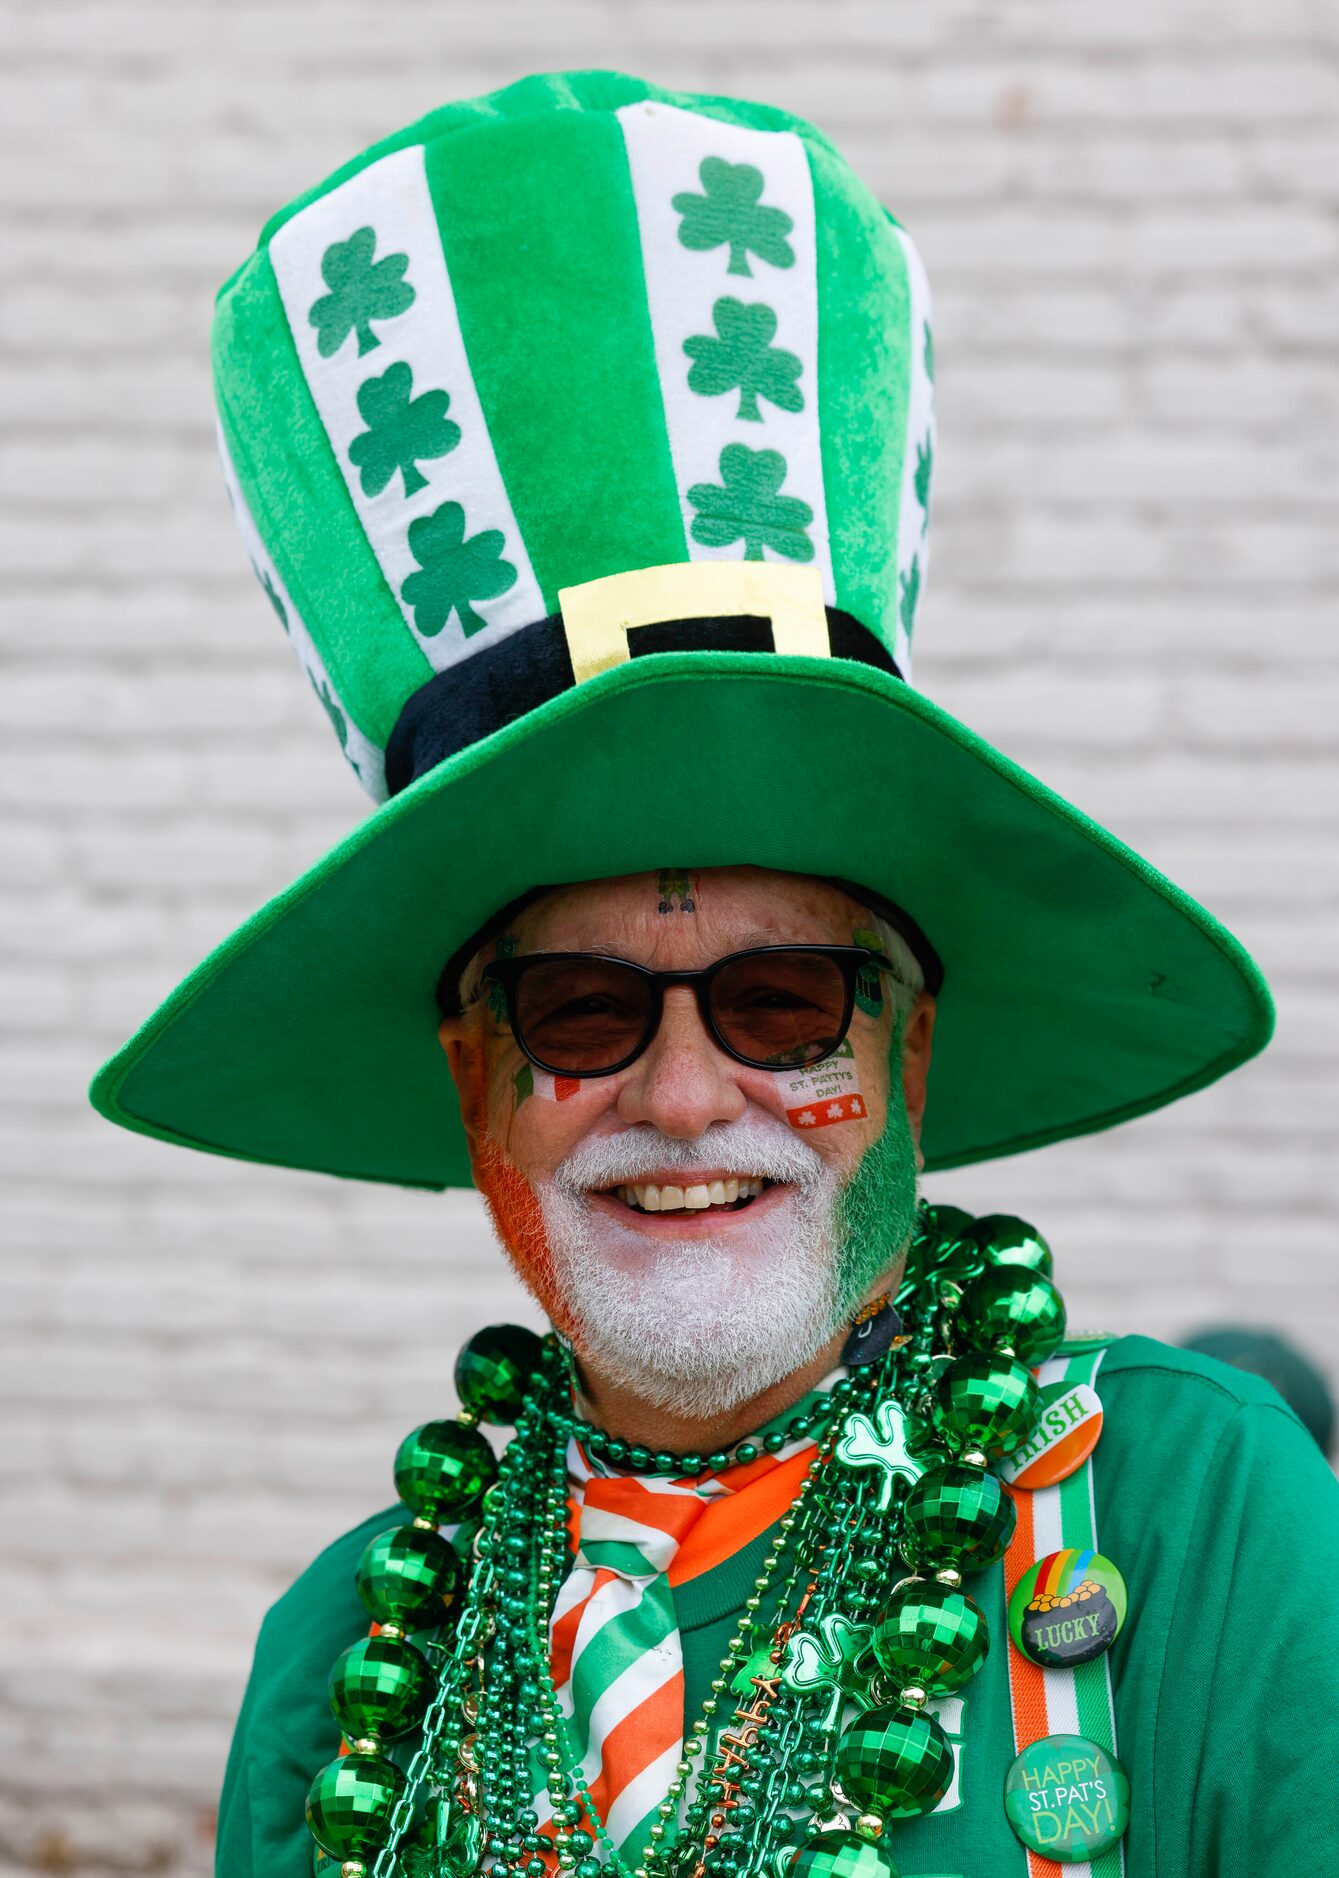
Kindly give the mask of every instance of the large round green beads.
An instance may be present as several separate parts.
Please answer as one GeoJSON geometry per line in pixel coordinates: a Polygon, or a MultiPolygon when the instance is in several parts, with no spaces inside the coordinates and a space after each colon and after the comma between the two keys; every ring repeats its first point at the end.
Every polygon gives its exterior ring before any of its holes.
{"type": "Polygon", "coordinates": [[[386,1842],[394,1809],[406,1782],[401,1768],[381,1755],[349,1754],[329,1763],[314,1779],[308,1793],[306,1816],[308,1827],[322,1850],[341,1860],[360,1858],[380,1851],[386,1842]]]}
{"type": "Polygon", "coordinates": [[[982,1349],[1009,1347],[1019,1362],[1031,1368],[1053,1353],[1063,1339],[1066,1325],[1065,1307],[1059,1291],[1045,1274],[1006,1264],[988,1272],[973,1283],[962,1300],[959,1317],[962,1330],[971,1343],[982,1349]]]}
{"type": "Polygon", "coordinates": [[[461,1519],[474,1510],[497,1474],[496,1460],[486,1439],[477,1429],[458,1422],[442,1420],[426,1423],[404,1439],[396,1455],[394,1475],[398,1495],[415,1515],[437,1522],[461,1519]]]}
{"type": "Polygon", "coordinates": [[[414,1725],[422,1716],[429,1700],[431,1672],[421,1652],[402,1638],[379,1636],[360,1639],[343,1651],[331,1670],[328,1693],[335,1718],[347,1740],[392,1738],[414,1725]]]}
{"type": "Polygon", "coordinates": [[[1016,1507],[995,1476],[980,1468],[952,1461],[929,1470],[911,1486],[904,1504],[904,1528],[900,1549],[913,1570],[950,1566],[976,1571],[995,1563],[1006,1551],[1016,1523],[1016,1507]]]}
{"type": "Polygon", "coordinates": [[[835,1830],[816,1835],[802,1846],[788,1866],[787,1878],[899,1878],[898,1868],[888,1851],[882,1846],[850,1830],[835,1830]]]}
{"type": "Polygon", "coordinates": [[[462,1347],[456,1362],[453,1380],[462,1406],[484,1422],[501,1426],[514,1426],[543,1357],[542,1340],[530,1329],[513,1325],[500,1325],[483,1328],[462,1347]]]}
{"type": "Polygon", "coordinates": [[[457,1601],[462,1570],[455,1549],[439,1533],[405,1524],[376,1534],[365,1547],[357,1568],[356,1580],[360,1599],[375,1621],[408,1629],[433,1628],[447,1621],[457,1601]]]}
{"type": "Polygon", "coordinates": [[[934,1420],[939,1431],[961,1447],[980,1450],[993,1460],[1011,1454],[1033,1432],[1041,1411],[1041,1395],[1031,1372],[1019,1362],[998,1356],[965,1356],[956,1359],[940,1373],[935,1389],[934,1420]]]}
{"type": "Polygon", "coordinates": [[[847,1725],[837,1745],[836,1778],[844,1794],[863,1810],[887,1818],[910,1818],[933,1810],[947,1791],[953,1776],[953,1750],[938,1719],[926,1711],[891,1705],[870,1710],[847,1725]]]}
{"type": "Polygon", "coordinates": [[[964,1209],[944,1203],[936,1205],[928,1204],[924,1207],[924,1221],[926,1229],[939,1241],[952,1241],[972,1236],[975,1223],[974,1216],[964,1209]]]}
{"type": "Polygon", "coordinates": [[[1003,1214],[980,1216],[974,1223],[973,1234],[981,1246],[989,1265],[1023,1267],[1050,1277],[1053,1266],[1051,1249],[1042,1235],[1027,1222],[1015,1216],[1003,1214]]]}
{"type": "Polygon", "coordinates": [[[929,1581],[914,1579],[896,1588],[871,1641],[875,1658],[897,1687],[918,1686],[931,1698],[958,1690],[975,1675],[989,1652],[989,1633],[985,1617],[972,1599],[960,1591],[929,1581]]]}
{"type": "Polygon", "coordinates": [[[975,1218],[958,1207],[944,1206],[926,1208],[926,1224],[934,1242],[933,1265],[935,1282],[946,1280],[960,1286],[969,1282],[985,1268],[985,1256],[974,1234],[975,1218]]]}

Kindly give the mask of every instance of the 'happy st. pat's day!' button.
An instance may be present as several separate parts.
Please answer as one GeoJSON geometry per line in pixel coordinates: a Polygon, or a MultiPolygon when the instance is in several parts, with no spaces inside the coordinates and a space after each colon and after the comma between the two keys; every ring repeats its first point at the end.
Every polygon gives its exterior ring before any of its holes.
{"type": "Polygon", "coordinates": [[[1126,1588],[1120,1572],[1111,1561],[1092,1549],[1064,1548],[1037,1561],[1022,1575],[1009,1598],[1008,1615],[1010,1633],[1016,1647],[1031,1661],[1049,1669],[1074,1668],[1105,1653],[1124,1624],[1127,1606],[1126,1588]]]}
{"type": "Polygon", "coordinates": [[[1063,1864],[1091,1861],[1118,1841],[1129,1824],[1130,1783],[1119,1763],[1097,1743],[1073,1734],[1046,1737],[1025,1748],[1013,1762],[1005,1781],[1005,1811],[1015,1834],[1028,1849],[1063,1864]]]}

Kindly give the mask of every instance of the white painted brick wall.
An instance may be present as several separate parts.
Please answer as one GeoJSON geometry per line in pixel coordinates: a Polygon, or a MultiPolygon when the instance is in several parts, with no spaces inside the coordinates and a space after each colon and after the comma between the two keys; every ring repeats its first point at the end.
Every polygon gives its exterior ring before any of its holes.
{"type": "Polygon", "coordinates": [[[252,582],[226,509],[212,449],[207,342],[211,296],[273,208],[376,137],[439,103],[550,65],[620,65],[677,85],[765,96],[822,122],[917,234],[936,292],[941,431],[934,566],[921,628],[917,678],[945,703],[1166,868],[1234,925],[1277,987],[1280,1031],[1266,1057],[1212,1090],[1121,1130],[931,1183],[937,1197],[1031,1214],[1052,1235],[1079,1322],[1171,1334],[1212,1316],[1274,1322],[1331,1365],[1339,1323],[1333,1135],[1339,1020],[1336,698],[1339,14],[1315,0],[1009,0],[891,6],[871,0],[434,0],[3,0],[0,64],[0,659],[0,1178],[3,1638],[0,1872],[203,1874],[227,1736],[262,1609],[321,1544],[389,1497],[388,1460],[403,1430],[447,1405],[453,1349],[479,1322],[525,1312],[468,1196],[428,1199],[192,1156],[108,1128],[84,1106],[86,1076],[204,951],[352,823],[362,804],[252,582]]]}

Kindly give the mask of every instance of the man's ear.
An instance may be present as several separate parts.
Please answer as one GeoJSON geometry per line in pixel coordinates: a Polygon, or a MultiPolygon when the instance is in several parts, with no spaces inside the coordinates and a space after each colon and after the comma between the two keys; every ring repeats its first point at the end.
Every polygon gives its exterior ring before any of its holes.
{"type": "Polygon", "coordinates": [[[918,994],[906,1020],[902,1052],[902,1080],[906,1111],[914,1139],[919,1146],[927,1093],[927,1084],[932,1052],[932,1039],[937,1010],[936,999],[926,991],[918,994]]]}
{"type": "Polygon", "coordinates": [[[463,1124],[472,1150],[481,1124],[486,1072],[477,1028],[468,1014],[443,1017],[437,1029],[438,1041],[446,1057],[450,1073],[457,1092],[463,1124]]]}

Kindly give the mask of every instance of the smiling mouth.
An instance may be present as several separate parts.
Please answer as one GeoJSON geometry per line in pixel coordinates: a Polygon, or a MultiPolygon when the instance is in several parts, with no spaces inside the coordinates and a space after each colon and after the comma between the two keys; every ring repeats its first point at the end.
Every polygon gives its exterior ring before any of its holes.
{"type": "Polygon", "coordinates": [[[625,1184],[607,1190],[606,1197],[615,1198],[631,1209],[640,1213],[695,1212],[710,1210],[740,1212],[775,1183],[764,1177],[731,1177],[682,1186],[649,1182],[625,1184]]]}

